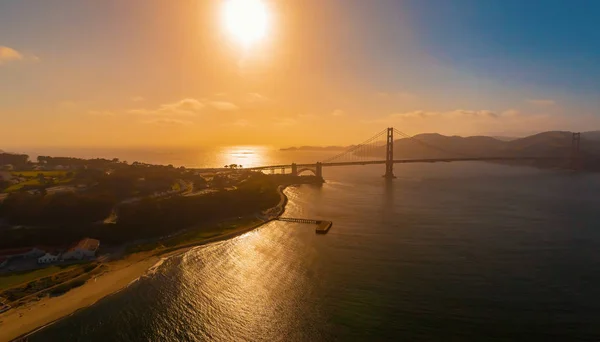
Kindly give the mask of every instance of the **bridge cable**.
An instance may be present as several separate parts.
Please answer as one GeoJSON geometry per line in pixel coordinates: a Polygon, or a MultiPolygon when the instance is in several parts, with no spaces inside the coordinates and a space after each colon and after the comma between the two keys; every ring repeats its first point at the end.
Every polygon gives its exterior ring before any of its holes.
{"type": "Polygon", "coordinates": [[[464,157],[472,157],[474,156],[468,154],[452,151],[426,143],[420,140],[413,136],[411,136],[395,128],[394,127],[394,132],[405,138],[406,138],[428,148],[441,152],[464,157]]]}
{"type": "Polygon", "coordinates": [[[353,157],[357,157],[355,153],[353,153],[366,146],[368,146],[376,140],[376,139],[381,137],[382,135],[387,133],[387,129],[385,129],[380,132],[376,134],[362,143],[351,147],[345,151],[339,154],[329,158],[323,161],[324,163],[328,163],[338,159],[347,155],[350,155],[351,159],[353,157]]]}

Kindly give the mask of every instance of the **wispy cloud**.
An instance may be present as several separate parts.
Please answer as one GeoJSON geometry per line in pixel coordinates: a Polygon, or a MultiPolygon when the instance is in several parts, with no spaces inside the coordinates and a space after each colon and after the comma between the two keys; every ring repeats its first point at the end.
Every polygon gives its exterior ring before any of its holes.
{"type": "Polygon", "coordinates": [[[30,54],[25,54],[12,48],[5,46],[0,46],[0,66],[13,62],[17,62],[22,61],[31,62],[35,63],[40,61],[40,58],[34,55],[30,54]]]}
{"type": "Polygon", "coordinates": [[[259,103],[264,103],[270,101],[270,100],[267,96],[257,93],[249,93],[245,96],[247,102],[252,103],[258,104],[259,103]]]}
{"type": "Polygon", "coordinates": [[[146,115],[174,116],[172,115],[185,116],[195,116],[206,106],[198,100],[191,98],[187,98],[177,102],[166,104],[160,105],[159,108],[153,109],[133,109],[126,112],[131,114],[146,115]]]}
{"type": "Polygon", "coordinates": [[[9,47],[5,46],[0,46],[0,65],[2,65],[11,62],[23,60],[24,58],[23,54],[9,47]]]}
{"type": "Polygon", "coordinates": [[[493,119],[498,118],[498,114],[492,111],[488,110],[471,110],[457,109],[457,110],[441,112],[437,111],[427,111],[421,110],[408,112],[396,113],[391,114],[389,117],[393,119],[424,119],[440,117],[449,118],[491,118],[493,119]]]}
{"type": "Polygon", "coordinates": [[[135,96],[130,99],[134,102],[141,102],[145,101],[145,98],[141,96],[135,96]]]}
{"type": "Polygon", "coordinates": [[[232,111],[237,110],[240,108],[234,104],[230,102],[220,101],[213,101],[208,103],[211,107],[220,111],[232,111]]]}
{"type": "Polygon", "coordinates": [[[501,114],[502,117],[517,117],[521,115],[521,114],[518,110],[512,109],[508,109],[510,110],[503,111],[501,114]]]}
{"type": "Polygon", "coordinates": [[[339,109],[334,110],[331,114],[333,116],[339,117],[340,116],[344,116],[345,114],[345,112],[339,109]]]}
{"type": "Polygon", "coordinates": [[[541,106],[553,106],[557,103],[554,100],[550,99],[530,99],[526,101],[532,105],[541,106]]]}

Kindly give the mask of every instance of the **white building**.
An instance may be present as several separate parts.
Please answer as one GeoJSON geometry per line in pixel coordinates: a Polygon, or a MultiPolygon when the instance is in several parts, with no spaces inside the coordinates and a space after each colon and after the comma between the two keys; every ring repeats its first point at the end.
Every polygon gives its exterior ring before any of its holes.
{"type": "Polygon", "coordinates": [[[99,240],[89,238],[85,238],[67,250],[62,256],[63,260],[75,259],[80,260],[84,258],[90,258],[95,257],[95,254],[100,244],[99,240]]]}
{"type": "Polygon", "coordinates": [[[38,259],[38,263],[41,264],[47,264],[51,263],[56,262],[59,260],[59,255],[57,252],[56,255],[50,253],[46,253],[45,255],[39,258],[38,259]]]}

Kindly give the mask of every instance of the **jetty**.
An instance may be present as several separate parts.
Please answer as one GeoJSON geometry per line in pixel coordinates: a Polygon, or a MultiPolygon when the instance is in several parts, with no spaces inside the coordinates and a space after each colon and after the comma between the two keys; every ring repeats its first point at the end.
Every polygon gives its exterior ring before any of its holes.
{"type": "Polygon", "coordinates": [[[279,217],[278,220],[280,221],[300,223],[311,224],[316,224],[317,226],[315,232],[318,234],[326,234],[330,229],[333,223],[332,221],[321,220],[309,219],[299,218],[279,217]]]}

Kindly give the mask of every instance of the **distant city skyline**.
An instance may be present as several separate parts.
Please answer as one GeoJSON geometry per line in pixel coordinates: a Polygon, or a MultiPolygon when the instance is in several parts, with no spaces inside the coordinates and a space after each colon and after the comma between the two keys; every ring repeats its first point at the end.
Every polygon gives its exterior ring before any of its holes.
{"type": "Polygon", "coordinates": [[[257,26],[243,17],[227,17],[229,24],[224,22],[225,0],[166,1],[156,0],[102,1],[22,0],[0,2],[0,149],[44,146],[79,147],[192,146],[248,144],[280,146],[352,144],[383,127],[393,126],[409,134],[432,132],[449,135],[521,136],[548,130],[586,131],[600,129],[600,64],[600,23],[600,3],[590,0],[561,1],[391,0],[235,0],[260,2],[266,9],[265,29],[241,40],[232,39],[231,19],[244,32],[257,26]]]}

